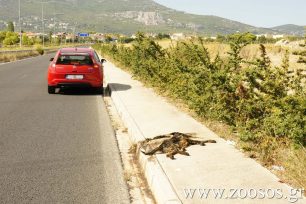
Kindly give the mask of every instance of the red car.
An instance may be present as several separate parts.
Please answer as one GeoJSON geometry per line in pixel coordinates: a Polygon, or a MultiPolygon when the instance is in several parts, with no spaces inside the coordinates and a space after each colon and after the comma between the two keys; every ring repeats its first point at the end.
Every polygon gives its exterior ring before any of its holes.
{"type": "Polygon", "coordinates": [[[100,60],[98,56],[94,49],[88,48],[62,48],[57,52],[55,57],[50,59],[51,62],[48,69],[48,94],[54,94],[56,88],[71,87],[90,87],[95,89],[98,93],[103,93],[103,62],[105,62],[105,58],[100,60]]]}

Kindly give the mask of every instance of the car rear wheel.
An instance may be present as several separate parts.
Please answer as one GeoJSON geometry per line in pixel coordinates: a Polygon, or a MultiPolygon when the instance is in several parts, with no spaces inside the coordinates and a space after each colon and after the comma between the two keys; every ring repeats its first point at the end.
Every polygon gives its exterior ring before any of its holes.
{"type": "Polygon", "coordinates": [[[53,86],[48,86],[48,93],[51,94],[55,94],[55,87],[53,86]]]}

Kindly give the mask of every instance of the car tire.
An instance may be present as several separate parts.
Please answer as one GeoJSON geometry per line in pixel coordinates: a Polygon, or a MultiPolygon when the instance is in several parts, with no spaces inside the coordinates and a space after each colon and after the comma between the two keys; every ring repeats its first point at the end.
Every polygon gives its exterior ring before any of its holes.
{"type": "Polygon", "coordinates": [[[48,93],[51,94],[55,94],[55,87],[53,86],[48,86],[48,93]]]}
{"type": "Polygon", "coordinates": [[[95,93],[100,94],[104,95],[102,94],[104,94],[104,90],[103,86],[99,87],[95,87],[94,89],[95,93]]]}

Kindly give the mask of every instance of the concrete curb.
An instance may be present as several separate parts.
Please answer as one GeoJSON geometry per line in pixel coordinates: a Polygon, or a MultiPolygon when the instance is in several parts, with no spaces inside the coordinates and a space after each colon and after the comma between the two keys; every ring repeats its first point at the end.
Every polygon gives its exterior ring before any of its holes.
{"type": "MultiPolygon", "coordinates": [[[[161,166],[157,158],[154,156],[149,157],[143,154],[139,151],[137,151],[137,156],[140,162],[141,167],[144,172],[149,186],[157,202],[163,204],[169,204],[171,203],[176,204],[180,204],[182,203],[175,191],[167,176],[161,166]]],[[[109,94],[112,99],[115,106],[120,116],[128,130],[132,138],[131,138],[134,143],[145,139],[145,137],[125,106],[116,89],[114,85],[108,83],[107,87],[109,94]]],[[[106,84],[107,82],[107,75],[106,77],[106,84]]]]}

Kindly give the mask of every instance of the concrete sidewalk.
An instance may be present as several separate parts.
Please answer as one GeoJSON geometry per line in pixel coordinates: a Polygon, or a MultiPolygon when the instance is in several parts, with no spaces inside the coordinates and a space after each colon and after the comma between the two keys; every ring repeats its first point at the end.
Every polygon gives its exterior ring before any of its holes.
{"type": "MultiPolygon", "coordinates": [[[[204,146],[192,146],[187,149],[191,156],[175,155],[176,160],[172,160],[163,155],[158,155],[153,157],[149,157],[139,153],[141,163],[149,184],[158,203],[270,203],[288,203],[289,198],[301,197],[298,194],[291,197],[291,188],[285,184],[280,183],[278,178],[254,160],[245,156],[233,146],[228,144],[214,133],[191,117],[182,112],[149,89],[144,87],[140,82],[132,79],[131,75],[119,69],[111,63],[107,62],[105,65],[105,71],[106,81],[111,91],[111,96],[114,103],[134,142],[153,137],[162,134],[173,132],[194,132],[204,139],[215,139],[218,143],[204,146]],[[216,191],[208,189],[224,189],[224,196],[215,198],[216,191]],[[194,193],[194,197],[186,198],[186,193],[191,189],[197,189],[194,193]],[[208,194],[207,198],[201,196],[205,189],[208,194]],[[282,199],[278,199],[281,193],[284,195],[282,199]],[[263,191],[267,191],[267,195],[262,195],[263,191]],[[250,191],[250,196],[244,195],[250,191]],[[262,188],[261,192],[254,191],[262,188]],[[242,200],[238,197],[247,197],[242,200]],[[235,192],[235,189],[243,189],[235,192]],[[258,199],[263,197],[267,197],[264,199],[258,199]],[[283,198],[287,195],[287,199],[283,198]],[[254,199],[249,197],[257,197],[254,199]]],[[[296,203],[305,203],[305,199],[301,199],[296,203]]]]}

